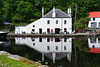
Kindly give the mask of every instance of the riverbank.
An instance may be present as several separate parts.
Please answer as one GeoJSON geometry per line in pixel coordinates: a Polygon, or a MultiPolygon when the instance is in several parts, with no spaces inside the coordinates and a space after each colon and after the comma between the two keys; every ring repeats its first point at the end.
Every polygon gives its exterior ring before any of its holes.
{"type": "Polygon", "coordinates": [[[13,55],[5,51],[0,51],[0,67],[49,67],[45,65],[41,65],[39,62],[35,62],[31,60],[29,60],[23,57],[17,55],[13,55]]]}
{"type": "Polygon", "coordinates": [[[10,33],[6,36],[11,37],[95,37],[100,36],[100,33],[82,33],[70,34],[18,34],[10,33]]]}

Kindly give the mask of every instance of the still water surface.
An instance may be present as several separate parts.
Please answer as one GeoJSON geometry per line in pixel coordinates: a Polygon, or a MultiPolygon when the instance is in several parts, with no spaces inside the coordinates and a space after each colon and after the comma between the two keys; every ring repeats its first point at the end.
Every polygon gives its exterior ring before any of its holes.
{"type": "Polygon", "coordinates": [[[46,37],[42,38],[38,38],[26,37],[14,37],[16,38],[12,38],[0,39],[0,52],[1,50],[5,51],[10,52],[8,53],[19,55],[25,57],[29,59],[37,62],[41,62],[43,64],[47,64],[51,67],[100,67],[100,53],[99,55],[100,51],[100,38],[44,38],[46,37]]]}

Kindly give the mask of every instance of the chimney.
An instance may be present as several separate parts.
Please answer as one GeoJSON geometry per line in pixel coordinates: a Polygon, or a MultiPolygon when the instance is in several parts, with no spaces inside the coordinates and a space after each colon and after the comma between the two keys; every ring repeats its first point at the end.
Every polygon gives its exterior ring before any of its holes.
{"type": "Polygon", "coordinates": [[[71,18],[71,7],[69,7],[68,10],[68,14],[71,18]]]}
{"type": "Polygon", "coordinates": [[[55,6],[53,6],[53,11],[52,16],[54,19],[56,15],[55,10],[55,6]]]}
{"type": "Polygon", "coordinates": [[[44,7],[42,5],[42,18],[44,15],[44,7]]]}

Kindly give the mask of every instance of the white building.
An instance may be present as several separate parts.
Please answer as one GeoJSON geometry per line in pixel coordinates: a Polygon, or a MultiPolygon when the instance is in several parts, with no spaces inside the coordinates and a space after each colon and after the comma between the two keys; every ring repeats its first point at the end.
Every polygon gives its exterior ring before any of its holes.
{"type": "Polygon", "coordinates": [[[89,49],[90,48],[100,48],[100,38],[88,38],[89,49]]]}
{"type": "Polygon", "coordinates": [[[59,9],[55,9],[55,7],[53,7],[53,9],[45,15],[44,14],[44,9],[42,6],[42,18],[38,19],[38,20],[33,22],[26,26],[16,26],[15,29],[15,34],[28,34],[29,32],[29,34],[33,33],[44,34],[42,33],[46,34],[50,33],[54,33],[58,34],[62,32],[65,33],[63,32],[68,33],[72,33],[72,21],[71,12],[71,8],[72,7],[68,8],[68,14],[65,13],[59,9]]]}
{"type": "Polygon", "coordinates": [[[95,54],[100,53],[100,38],[88,38],[88,42],[90,50],[88,51],[91,53],[97,53],[95,54]]]}
{"type": "Polygon", "coordinates": [[[67,58],[70,62],[71,60],[72,46],[72,38],[17,38],[16,36],[15,41],[15,43],[18,45],[26,45],[30,47],[31,48],[33,48],[41,53],[42,53],[42,61],[44,61],[44,55],[52,59],[54,64],[55,62],[55,60],[61,59],[67,56],[67,58]]]}
{"type": "Polygon", "coordinates": [[[88,13],[91,14],[89,16],[90,20],[88,26],[90,28],[100,28],[100,12],[92,12],[88,13]]]}

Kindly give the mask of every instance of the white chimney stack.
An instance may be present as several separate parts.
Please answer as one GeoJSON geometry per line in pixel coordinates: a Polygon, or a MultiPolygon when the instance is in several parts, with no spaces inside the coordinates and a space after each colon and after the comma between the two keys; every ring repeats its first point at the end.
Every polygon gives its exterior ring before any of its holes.
{"type": "Polygon", "coordinates": [[[52,16],[54,19],[56,15],[55,10],[55,6],[53,6],[53,11],[52,16]]]}
{"type": "Polygon", "coordinates": [[[42,18],[44,15],[44,7],[42,5],[42,18]]]}
{"type": "Polygon", "coordinates": [[[68,10],[68,14],[71,18],[71,7],[69,7],[68,10]]]}

